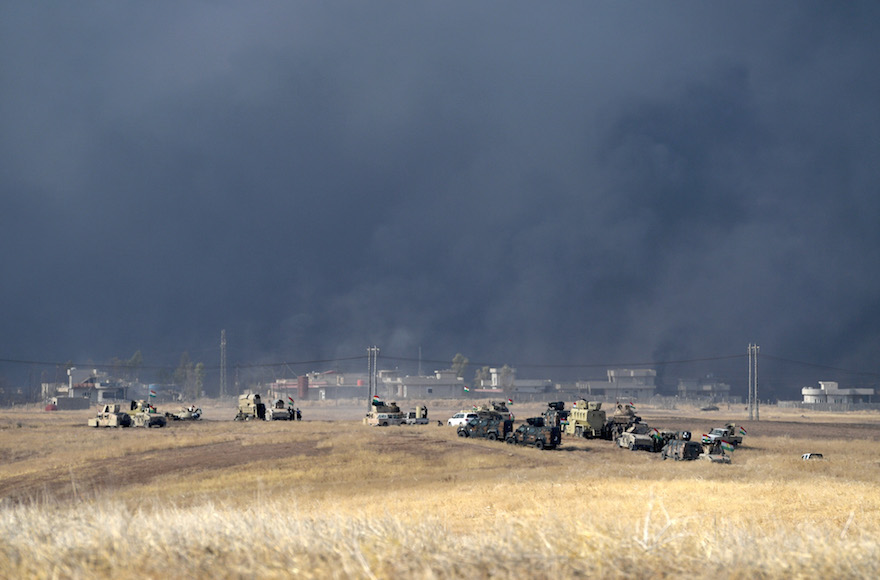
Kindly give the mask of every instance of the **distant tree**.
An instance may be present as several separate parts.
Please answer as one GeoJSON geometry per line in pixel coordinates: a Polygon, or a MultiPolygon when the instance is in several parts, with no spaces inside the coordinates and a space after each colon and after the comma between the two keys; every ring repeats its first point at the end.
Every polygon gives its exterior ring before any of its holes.
{"type": "Polygon", "coordinates": [[[198,362],[195,366],[193,374],[193,381],[194,385],[195,397],[200,397],[202,394],[204,386],[205,370],[205,366],[203,362],[198,362]]]}
{"type": "Polygon", "coordinates": [[[463,377],[465,369],[469,363],[469,359],[460,353],[457,353],[452,360],[452,365],[451,370],[455,371],[457,377],[463,377]]]}
{"type": "Polygon", "coordinates": [[[491,377],[489,369],[491,367],[485,366],[476,369],[474,379],[474,387],[481,387],[484,381],[488,381],[491,377]]]}

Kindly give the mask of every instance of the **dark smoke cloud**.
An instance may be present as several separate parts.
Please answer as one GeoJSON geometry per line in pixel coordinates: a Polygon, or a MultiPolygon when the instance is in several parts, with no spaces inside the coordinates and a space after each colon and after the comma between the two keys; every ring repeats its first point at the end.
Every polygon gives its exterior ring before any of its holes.
{"type": "MultiPolygon", "coordinates": [[[[763,353],[876,374],[880,304],[875,292],[880,261],[878,147],[880,76],[876,68],[878,9],[873,3],[618,4],[450,3],[422,6],[405,3],[119,3],[44,7],[26,4],[3,7],[0,22],[0,230],[3,315],[0,358],[101,361],[143,350],[148,364],[173,364],[183,349],[215,358],[220,328],[227,329],[232,360],[241,364],[357,356],[371,343],[394,355],[449,360],[458,351],[477,361],[558,365],[684,359],[743,353],[748,342],[762,343],[763,353]]],[[[803,384],[781,378],[779,392],[788,396],[803,384]]]]}

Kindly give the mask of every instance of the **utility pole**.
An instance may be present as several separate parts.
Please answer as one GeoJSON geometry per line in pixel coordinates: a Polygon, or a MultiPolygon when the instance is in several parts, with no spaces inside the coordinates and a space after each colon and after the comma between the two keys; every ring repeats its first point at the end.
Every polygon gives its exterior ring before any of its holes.
{"type": "Polygon", "coordinates": [[[759,409],[757,384],[758,370],[758,355],[760,348],[757,344],[748,344],[749,374],[748,403],[749,421],[754,420],[759,421],[759,409]]]}
{"type": "Polygon", "coordinates": [[[226,331],[221,329],[220,351],[221,355],[220,366],[220,397],[222,398],[227,395],[227,370],[226,347],[227,344],[226,339],[226,331]]]}
{"type": "Polygon", "coordinates": [[[368,358],[368,392],[367,411],[371,410],[372,401],[374,395],[377,395],[377,361],[379,350],[378,346],[372,346],[367,348],[368,358]]]}

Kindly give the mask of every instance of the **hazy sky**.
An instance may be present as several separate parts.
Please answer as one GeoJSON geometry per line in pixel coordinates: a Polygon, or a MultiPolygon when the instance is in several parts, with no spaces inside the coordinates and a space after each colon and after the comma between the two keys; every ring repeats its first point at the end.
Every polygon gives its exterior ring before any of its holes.
{"type": "Polygon", "coordinates": [[[0,2],[0,359],[102,361],[142,350],[147,365],[174,363],[185,350],[214,362],[221,328],[228,332],[230,365],[360,356],[371,343],[390,356],[449,360],[458,351],[477,361],[558,365],[700,358],[744,353],[750,341],[775,356],[877,374],[880,348],[880,4],[873,2],[317,2],[105,2],[0,2]]]}

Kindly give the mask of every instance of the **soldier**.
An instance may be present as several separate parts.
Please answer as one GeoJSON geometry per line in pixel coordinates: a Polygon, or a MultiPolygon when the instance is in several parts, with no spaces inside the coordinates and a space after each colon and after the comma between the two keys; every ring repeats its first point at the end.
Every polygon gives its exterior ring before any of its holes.
{"type": "Polygon", "coordinates": [[[301,412],[299,408],[296,408],[296,420],[299,421],[300,421],[302,417],[301,412]]]}

